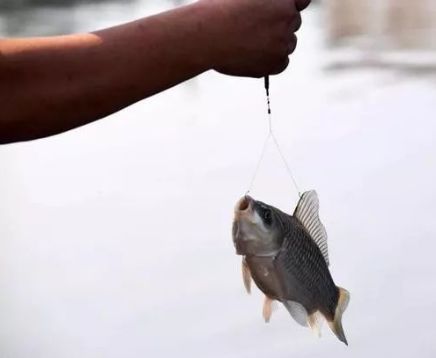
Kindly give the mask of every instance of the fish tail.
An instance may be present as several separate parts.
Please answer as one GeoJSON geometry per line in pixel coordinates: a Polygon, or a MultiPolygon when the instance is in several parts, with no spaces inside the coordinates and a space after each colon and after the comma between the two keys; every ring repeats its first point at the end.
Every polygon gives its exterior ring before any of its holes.
{"type": "Polygon", "coordinates": [[[339,292],[339,297],[335,312],[333,321],[328,322],[331,329],[338,339],[344,343],[344,344],[348,345],[347,339],[346,339],[342,324],[342,316],[348,305],[350,299],[350,295],[348,291],[338,286],[339,292]]]}

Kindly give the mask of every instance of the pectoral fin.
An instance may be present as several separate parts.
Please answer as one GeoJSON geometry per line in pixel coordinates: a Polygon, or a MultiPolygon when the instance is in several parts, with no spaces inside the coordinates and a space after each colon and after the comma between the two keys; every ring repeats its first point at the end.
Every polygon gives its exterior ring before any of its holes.
{"type": "Polygon", "coordinates": [[[274,307],[273,308],[274,300],[267,296],[265,296],[263,308],[263,317],[266,323],[269,323],[274,307]]]}
{"type": "Polygon", "coordinates": [[[251,283],[252,279],[251,275],[250,270],[246,261],[244,257],[242,260],[242,271],[244,286],[248,294],[252,293],[251,292],[251,283]]]}

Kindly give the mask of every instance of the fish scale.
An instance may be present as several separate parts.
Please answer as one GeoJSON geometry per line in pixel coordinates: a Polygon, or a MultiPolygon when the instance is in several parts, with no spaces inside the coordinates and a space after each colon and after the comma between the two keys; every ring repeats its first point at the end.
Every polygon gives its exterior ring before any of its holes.
{"type": "Polygon", "coordinates": [[[284,243],[286,249],[282,251],[284,255],[282,259],[283,265],[288,271],[293,272],[297,279],[307,290],[310,294],[310,302],[307,307],[308,313],[312,313],[316,308],[320,308],[323,312],[328,313],[332,318],[334,313],[331,303],[337,304],[337,289],[329,272],[319,249],[310,242],[309,239],[300,233],[291,234],[284,243]]]}

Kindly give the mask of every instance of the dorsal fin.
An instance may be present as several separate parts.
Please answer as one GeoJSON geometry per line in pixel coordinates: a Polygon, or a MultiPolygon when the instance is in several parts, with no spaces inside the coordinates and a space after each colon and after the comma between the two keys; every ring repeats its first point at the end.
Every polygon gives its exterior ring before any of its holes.
{"type": "Polygon", "coordinates": [[[320,249],[323,255],[328,266],[329,264],[328,251],[327,238],[327,234],[325,229],[322,223],[319,218],[319,203],[318,196],[315,190],[303,193],[298,203],[294,213],[294,216],[301,222],[320,249]]]}

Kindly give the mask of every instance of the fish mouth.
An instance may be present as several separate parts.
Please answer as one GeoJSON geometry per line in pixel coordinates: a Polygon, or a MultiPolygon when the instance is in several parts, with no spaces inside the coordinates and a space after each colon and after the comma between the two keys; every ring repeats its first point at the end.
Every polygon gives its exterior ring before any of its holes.
{"type": "Polygon", "coordinates": [[[246,195],[240,199],[237,203],[235,207],[235,213],[238,217],[239,216],[242,214],[251,212],[254,200],[250,196],[246,195]]]}
{"type": "Polygon", "coordinates": [[[238,255],[243,255],[247,254],[247,240],[249,239],[249,235],[247,236],[252,230],[251,226],[253,222],[255,201],[254,199],[247,195],[245,195],[237,202],[234,210],[235,214],[234,218],[232,231],[235,248],[238,255]]]}

